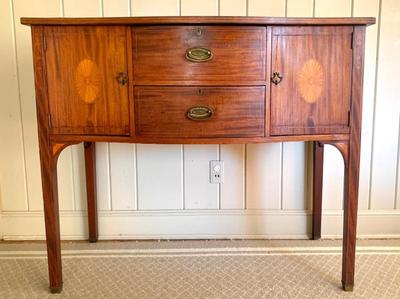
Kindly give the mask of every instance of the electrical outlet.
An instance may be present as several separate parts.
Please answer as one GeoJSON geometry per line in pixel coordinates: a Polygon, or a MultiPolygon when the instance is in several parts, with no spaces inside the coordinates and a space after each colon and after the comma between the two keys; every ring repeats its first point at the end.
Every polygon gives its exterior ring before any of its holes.
{"type": "Polygon", "coordinates": [[[224,161],[218,160],[211,160],[210,163],[210,183],[215,184],[225,183],[224,182],[224,161]]]}

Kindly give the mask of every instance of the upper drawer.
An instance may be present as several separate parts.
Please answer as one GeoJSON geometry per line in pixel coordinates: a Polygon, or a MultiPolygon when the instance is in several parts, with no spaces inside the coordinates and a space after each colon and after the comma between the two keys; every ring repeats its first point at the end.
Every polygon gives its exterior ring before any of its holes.
{"type": "Polygon", "coordinates": [[[133,28],[133,67],[135,84],[173,84],[179,82],[185,84],[223,84],[228,85],[233,84],[252,85],[265,84],[266,29],[265,27],[238,26],[149,26],[133,28]]]}

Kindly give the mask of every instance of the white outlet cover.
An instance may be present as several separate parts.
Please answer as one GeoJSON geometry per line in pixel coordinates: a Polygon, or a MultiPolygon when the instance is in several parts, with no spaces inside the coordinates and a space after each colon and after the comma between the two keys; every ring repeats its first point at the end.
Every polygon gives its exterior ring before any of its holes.
{"type": "Polygon", "coordinates": [[[224,183],[224,161],[220,160],[211,160],[210,163],[210,183],[215,184],[219,184],[224,183]]]}

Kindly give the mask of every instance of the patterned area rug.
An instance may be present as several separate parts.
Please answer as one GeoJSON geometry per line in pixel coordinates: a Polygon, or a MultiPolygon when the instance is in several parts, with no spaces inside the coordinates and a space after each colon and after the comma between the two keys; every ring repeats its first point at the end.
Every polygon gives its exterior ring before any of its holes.
{"type": "Polygon", "coordinates": [[[47,292],[47,262],[43,244],[8,244],[0,243],[0,298],[44,298],[48,297],[73,298],[343,298],[400,298],[400,246],[386,243],[381,246],[366,242],[358,247],[356,265],[356,285],[353,293],[346,293],[341,290],[340,278],[341,270],[341,248],[338,242],[288,241],[276,242],[268,241],[244,242],[214,241],[210,242],[201,241],[197,242],[109,242],[87,245],[83,243],[63,244],[63,259],[64,287],[62,294],[52,295],[47,292]]]}

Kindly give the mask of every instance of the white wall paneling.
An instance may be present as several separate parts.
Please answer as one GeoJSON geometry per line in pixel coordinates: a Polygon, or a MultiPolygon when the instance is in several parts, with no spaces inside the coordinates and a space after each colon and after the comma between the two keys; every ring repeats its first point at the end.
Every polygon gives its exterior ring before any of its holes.
{"type": "MultiPolygon", "coordinates": [[[[371,154],[373,135],[374,107],[375,97],[377,56],[378,34],[379,25],[376,25],[367,27],[366,32],[365,71],[364,79],[363,100],[363,109],[361,151],[359,199],[359,209],[369,209],[370,190],[371,182],[370,178],[371,164],[371,154]]],[[[377,23],[379,24],[380,1],[378,0],[365,1],[361,0],[355,0],[353,7],[353,16],[373,16],[377,18],[377,23]]]]}
{"type": "Polygon", "coordinates": [[[182,145],[149,145],[137,145],[137,160],[138,190],[139,210],[179,209],[183,209],[183,158],[183,149],[182,145]]]}
{"type": "Polygon", "coordinates": [[[184,161],[183,159],[184,167],[184,172],[185,176],[184,181],[184,194],[185,198],[184,209],[218,209],[220,197],[219,194],[219,184],[210,184],[209,179],[209,160],[219,160],[219,147],[214,145],[184,145],[184,161]]]}
{"type": "Polygon", "coordinates": [[[380,37],[378,45],[377,74],[377,80],[375,106],[375,112],[372,147],[371,184],[370,207],[373,209],[391,209],[395,208],[397,178],[398,174],[397,168],[399,135],[399,119],[400,103],[399,99],[400,89],[398,78],[398,67],[400,64],[400,30],[399,3],[397,0],[386,0],[381,2],[381,17],[379,25],[379,33],[380,37]]]}
{"type": "Polygon", "coordinates": [[[219,12],[221,16],[246,16],[247,12],[247,0],[220,0],[219,3],[219,12]]]}
{"type": "MultiPolygon", "coordinates": [[[[0,239],[43,239],[44,233],[41,190],[30,32],[28,27],[20,25],[20,16],[145,16],[176,15],[303,16],[376,16],[379,24],[367,28],[359,207],[359,236],[366,237],[400,236],[400,189],[399,162],[400,90],[397,73],[400,66],[400,2],[396,0],[278,0],[274,1],[256,0],[157,0],[153,1],[143,0],[39,0],[35,1],[9,0],[0,2],[0,65],[0,239]]],[[[296,142],[290,143],[236,145],[144,145],[105,143],[96,143],[97,189],[100,239],[130,238],[194,238],[239,237],[306,238],[310,232],[311,192],[311,144],[296,142]],[[209,161],[219,159],[225,162],[225,183],[221,185],[209,184],[209,161]]],[[[62,235],[64,239],[85,239],[87,234],[83,145],[74,145],[61,152],[58,168],[62,235]]],[[[325,161],[322,233],[326,238],[341,236],[343,161],[338,151],[330,146],[326,146],[325,161]]]]}
{"type": "Polygon", "coordinates": [[[217,0],[204,0],[200,1],[196,0],[181,0],[181,15],[184,16],[214,16],[218,15],[219,11],[219,1],[217,0]]]}
{"type": "Polygon", "coordinates": [[[132,144],[126,144],[112,143],[110,146],[110,156],[111,200],[111,210],[133,210],[137,209],[137,184],[136,161],[137,163],[136,154],[136,145],[132,144]]]}
{"type": "Polygon", "coordinates": [[[97,196],[97,209],[103,211],[107,211],[111,210],[111,189],[110,166],[109,143],[96,143],[96,174],[97,196]]]}
{"type": "Polygon", "coordinates": [[[15,47],[15,26],[13,18],[13,8],[12,3],[3,1],[0,10],[0,37],[1,41],[0,54],[0,88],[1,92],[0,107],[0,198],[1,202],[0,207],[5,210],[28,210],[28,200],[26,176],[24,133],[22,122],[21,100],[19,88],[18,73],[18,68],[16,60],[17,53],[15,47]]]}

